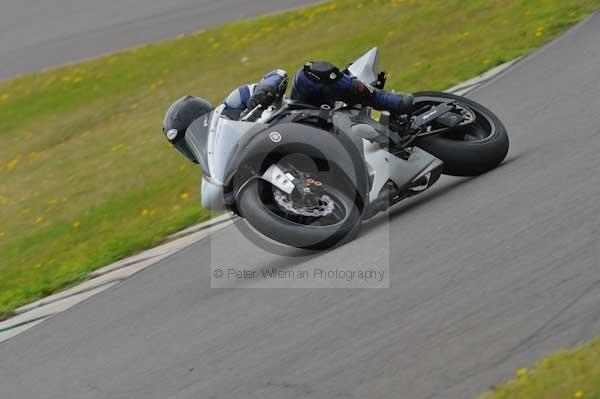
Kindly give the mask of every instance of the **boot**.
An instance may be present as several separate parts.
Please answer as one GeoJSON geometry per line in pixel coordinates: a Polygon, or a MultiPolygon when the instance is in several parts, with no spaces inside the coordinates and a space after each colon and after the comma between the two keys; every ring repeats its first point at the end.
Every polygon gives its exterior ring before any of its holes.
{"type": "Polygon", "coordinates": [[[413,111],[414,99],[411,94],[401,93],[392,93],[377,89],[376,88],[374,95],[373,108],[380,110],[385,110],[395,115],[409,114],[413,111]]]}

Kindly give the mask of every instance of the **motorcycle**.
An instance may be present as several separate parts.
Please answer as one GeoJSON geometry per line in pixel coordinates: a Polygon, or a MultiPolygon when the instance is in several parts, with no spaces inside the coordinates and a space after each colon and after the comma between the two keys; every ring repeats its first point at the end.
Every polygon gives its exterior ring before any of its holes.
{"type": "MultiPolygon", "coordinates": [[[[202,174],[201,197],[203,207],[212,210],[229,210],[245,219],[256,230],[269,238],[284,244],[305,249],[326,249],[352,239],[359,231],[361,222],[406,198],[422,193],[434,184],[442,174],[458,176],[475,176],[493,169],[503,161],[508,151],[509,141],[505,127],[494,113],[471,99],[442,92],[414,92],[415,106],[412,114],[392,118],[388,112],[375,113],[370,107],[352,107],[339,102],[333,107],[326,105],[318,107],[284,98],[279,103],[264,110],[259,106],[238,119],[227,117],[223,104],[213,109],[206,101],[188,96],[172,105],[165,116],[163,130],[175,147],[192,161],[199,164],[202,174]]],[[[377,70],[378,49],[373,48],[347,67],[345,72],[378,88],[384,88],[386,74],[377,70]]]]}

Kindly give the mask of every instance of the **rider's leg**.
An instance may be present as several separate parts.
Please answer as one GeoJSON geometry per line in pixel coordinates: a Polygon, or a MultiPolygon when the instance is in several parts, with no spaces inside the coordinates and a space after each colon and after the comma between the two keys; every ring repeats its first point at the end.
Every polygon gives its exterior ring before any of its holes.
{"type": "Polygon", "coordinates": [[[397,115],[411,113],[413,105],[413,98],[411,94],[392,93],[377,89],[356,79],[341,73],[334,65],[324,62],[307,64],[318,70],[318,74],[312,73],[306,65],[298,71],[293,81],[292,94],[292,99],[317,105],[326,104],[330,105],[339,100],[351,105],[359,104],[369,106],[379,110],[385,110],[397,115]]]}

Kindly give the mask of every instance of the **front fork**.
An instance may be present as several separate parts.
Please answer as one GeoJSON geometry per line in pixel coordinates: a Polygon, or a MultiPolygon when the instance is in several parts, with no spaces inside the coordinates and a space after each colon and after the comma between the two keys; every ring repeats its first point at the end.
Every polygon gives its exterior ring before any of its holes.
{"type": "Polygon", "coordinates": [[[272,164],[264,173],[260,178],[264,180],[288,194],[292,193],[296,187],[296,185],[293,181],[297,179],[289,172],[284,172],[280,166],[276,164],[272,164]]]}

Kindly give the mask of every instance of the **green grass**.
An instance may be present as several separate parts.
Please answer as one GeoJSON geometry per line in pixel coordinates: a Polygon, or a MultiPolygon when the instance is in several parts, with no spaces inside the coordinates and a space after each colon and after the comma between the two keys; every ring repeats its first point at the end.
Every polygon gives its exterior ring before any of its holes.
{"type": "Polygon", "coordinates": [[[596,339],[591,342],[576,349],[562,351],[547,357],[538,363],[533,370],[519,369],[515,379],[495,388],[481,397],[483,399],[600,399],[600,339],[596,339]]]}
{"type": "Polygon", "coordinates": [[[185,94],[196,94],[217,103],[236,85],[258,79],[267,71],[278,66],[293,72],[306,60],[324,58],[343,65],[375,45],[381,48],[381,63],[391,72],[388,87],[408,91],[445,88],[541,46],[600,5],[600,0],[381,1],[338,0],[322,5],[236,23],[165,42],[153,44],[73,65],[33,74],[0,83],[0,317],[7,316],[16,307],[84,279],[89,271],[156,243],[167,234],[209,216],[199,206],[199,170],[167,146],[160,133],[163,113],[173,100],[185,94]]]}

